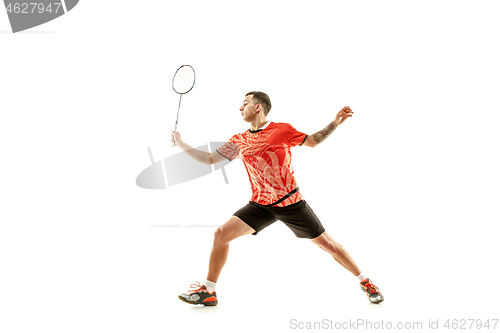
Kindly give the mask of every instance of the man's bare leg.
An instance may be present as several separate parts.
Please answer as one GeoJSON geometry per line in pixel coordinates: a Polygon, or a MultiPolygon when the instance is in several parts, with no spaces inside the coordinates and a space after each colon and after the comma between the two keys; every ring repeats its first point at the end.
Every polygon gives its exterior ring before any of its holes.
{"type": "Polygon", "coordinates": [[[217,296],[215,292],[216,283],[223,267],[224,267],[228,256],[229,242],[238,237],[256,232],[256,231],[236,216],[232,216],[228,221],[218,228],[216,230],[214,234],[214,240],[209,262],[209,271],[207,277],[206,285],[191,285],[191,288],[195,288],[188,293],[184,293],[178,296],[179,299],[190,304],[197,304],[209,306],[214,306],[218,304],[217,296]]]}
{"type": "Polygon", "coordinates": [[[362,276],[360,270],[345,248],[341,245],[333,240],[331,236],[327,232],[323,232],[321,235],[313,239],[312,242],[330,254],[339,263],[348,270],[360,280],[360,285],[370,301],[371,302],[377,304],[383,301],[384,298],[378,287],[373,284],[371,280],[362,276]]]}
{"type": "Polygon", "coordinates": [[[218,228],[216,230],[214,234],[214,241],[209,262],[209,269],[207,277],[208,281],[217,282],[219,276],[227,260],[229,248],[229,242],[241,236],[254,233],[256,231],[239,218],[233,215],[228,221],[218,228]]]}
{"type": "Polygon", "coordinates": [[[341,245],[333,240],[333,238],[325,231],[319,236],[313,239],[312,238],[312,242],[328,253],[340,264],[349,271],[357,277],[361,272],[358,267],[345,248],[341,245]]]}

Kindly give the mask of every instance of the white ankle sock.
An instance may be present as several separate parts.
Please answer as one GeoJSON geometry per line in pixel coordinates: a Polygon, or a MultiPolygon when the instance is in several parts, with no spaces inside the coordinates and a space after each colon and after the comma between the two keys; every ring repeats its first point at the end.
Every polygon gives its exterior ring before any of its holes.
{"type": "Polygon", "coordinates": [[[214,292],[215,291],[216,283],[208,280],[206,280],[206,282],[205,286],[207,287],[207,291],[210,293],[214,292]]]}
{"type": "Polygon", "coordinates": [[[358,276],[355,277],[358,278],[360,282],[364,281],[366,279],[361,272],[358,276]]]}

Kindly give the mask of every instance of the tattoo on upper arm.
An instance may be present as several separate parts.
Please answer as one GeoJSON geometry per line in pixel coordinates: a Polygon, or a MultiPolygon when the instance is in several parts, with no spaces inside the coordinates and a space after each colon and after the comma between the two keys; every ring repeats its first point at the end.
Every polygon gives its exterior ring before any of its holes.
{"type": "Polygon", "coordinates": [[[332,122],[326,127],[322,130],[318,131],[317,133],[313,134],[313,137],[317,144],[318,144],[324,141],[338,126],[332,122]]]}

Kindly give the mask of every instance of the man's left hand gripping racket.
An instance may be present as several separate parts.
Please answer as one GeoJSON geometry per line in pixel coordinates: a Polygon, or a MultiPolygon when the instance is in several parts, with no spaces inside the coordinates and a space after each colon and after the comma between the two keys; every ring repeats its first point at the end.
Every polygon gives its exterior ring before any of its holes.
{"type": "MultiPolygon", "coordinates": [[[[182,95],[187,93],[192,90],[194,86],[196,77],[194,69],[189,65],[180,66],[174,75],[172,83],[172,87],[175,92],[180,95],[177,117],[174,132],[177,132],[179,112],[180,110],[182,95]]],[[[175,142],[172,140],[172,147],[175,147],[175,142]]]]}

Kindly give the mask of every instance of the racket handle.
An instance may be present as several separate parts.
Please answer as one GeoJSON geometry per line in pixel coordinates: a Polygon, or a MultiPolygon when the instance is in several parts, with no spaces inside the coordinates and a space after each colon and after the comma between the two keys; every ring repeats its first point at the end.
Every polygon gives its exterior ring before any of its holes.
{"type": "MultiPolygon", "coordinates": [[[[175,125],[174,132],[177,132],[177,122],[175,125]]],[[[176,142],[172,141],[171,146],[174,147],[175,147],[175,143],[176,142]]]]}

